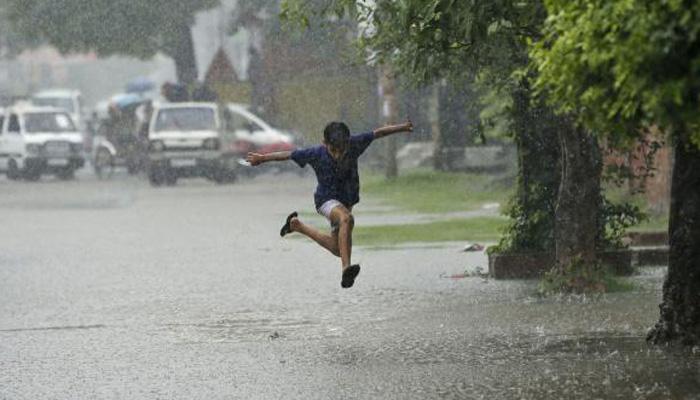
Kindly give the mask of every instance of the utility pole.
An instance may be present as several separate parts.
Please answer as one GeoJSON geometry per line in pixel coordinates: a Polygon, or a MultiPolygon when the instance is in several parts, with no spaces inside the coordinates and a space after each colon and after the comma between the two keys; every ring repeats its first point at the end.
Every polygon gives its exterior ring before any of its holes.
{"type": "Polygon", "coordinates": [[[440,90],[439,85],[435,84],[432,88],[428,103],[428,116],[432,133],[433,145],[433,163],[434,169],[439,171],[444,169],[444,162],[442,157],[443,153],[443,139],[441,133],[439,116],[440,112],[439,94],[440,90]]]}
{"type": "MultiPolygon", "coordinates": [[[[391,68],[387,64],[382,64],[378,66],[379,78],[378,80],[381,109],[382,124],[392,124],[397,123],[398,110],[398,106],[396,94],[396,86],[395,77],[391,68]]],[[[398,169],[396,155],[398,145],[396,135],[391,135],[385,138],[384,137],[386,153],[386,164],[385,177],[392,180],[398,176],[398,169]]]]}

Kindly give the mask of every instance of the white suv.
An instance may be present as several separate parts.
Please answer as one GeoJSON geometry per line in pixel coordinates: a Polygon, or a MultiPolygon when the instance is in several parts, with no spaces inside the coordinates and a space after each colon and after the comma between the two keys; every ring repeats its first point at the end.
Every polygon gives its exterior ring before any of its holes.
{"type": "Polygon", "coordinates": [[[9,179],[15,179],[24,178],[28,180],[38,180],[42,174],[54,174],[62,179],[72,179],[76,170],[84,165],[83,145],[82,136],[68,113],[62,109],[51,107],[39,107],[28,105],[18,105],[4,110],[4,115],[0,132],[0,170],[4,171],[9,179]]]}
{"type": "Polygon", "coordinates": [[[83,108],[81,95],[79,91],[67,89],[52,89],[38,92],[32,96],[31,102],[37,106],[61,108],[69,113],[74,123],[78,128],[79,130],[83,130],[83,108]]]}
{"type": "Polygon", "coordinates": [[[179,177],[205,177],[220,183],[226,180],[226,172],[223,166],[221,156],[221,134],[222,130],[219,107],[216,103],[193,103],[170,103],[158,104],[154,108],[149,126],[148,171],[149,180],[155,187],[163,184],[174,185],[179,177]]]}

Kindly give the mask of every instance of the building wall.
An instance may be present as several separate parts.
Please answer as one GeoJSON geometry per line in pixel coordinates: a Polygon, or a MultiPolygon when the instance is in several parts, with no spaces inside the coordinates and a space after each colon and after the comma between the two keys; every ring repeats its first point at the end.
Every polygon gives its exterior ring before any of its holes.
{"type": "Polygon", "coordinates": [[[629,167],[637,177],[645,175],[645,177],[626,181],[629,192],[635,192],[641,189],[651,212],[658,213],[667,213],[670,206],[670,193],[673,153],[672,148],[660,140],[661,133],[656,130],[652,129],[652,133],[647,136],[645,144],[639,144],[632,150],[624,152],[614,152],[605,158],[606,165],[624,165],[629,167]],[[657,149],[652,158],[652,170],[650,174],[646,174],[645,155],[649,153],[653,141],[660,143],[661,147],[657,149]]]}

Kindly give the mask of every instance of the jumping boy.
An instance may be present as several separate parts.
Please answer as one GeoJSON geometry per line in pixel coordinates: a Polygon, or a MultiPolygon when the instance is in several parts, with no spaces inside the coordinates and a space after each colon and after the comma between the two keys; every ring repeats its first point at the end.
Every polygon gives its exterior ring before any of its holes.
{"type": "Polygon", "coordinates": [[[325,127],[323,143],[317,146],[289,151],[264,154],[248,153],[246,160],[254,167],[265,162],[292,160],[302,167],[308,164],[314,169],[318,182],[314,196],[315,206],[318,212],[330,221],[331,234],[324,233],[300,221],[297,212],[291,212],[281,230],[279,235],[284,236],[291,232],[298,232],[310,238],[341,259],[342,275],[341,288],[350,288],[360,271],[359,264],[351,264],[352,232],[354,225],[352,207],[359,202],[359,187],[358,158],[364,152],[374,139],[400,132],[412,132],[413,124],[409,121],[404,124],[385,126],[366,133],[351,135],[347,125],[341,122],[331,122],[325,127]]]}

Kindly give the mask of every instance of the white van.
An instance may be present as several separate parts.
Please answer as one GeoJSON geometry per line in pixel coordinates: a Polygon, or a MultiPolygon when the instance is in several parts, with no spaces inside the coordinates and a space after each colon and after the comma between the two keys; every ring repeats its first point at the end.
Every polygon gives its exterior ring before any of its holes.
{"type": "Polygon", "coordinates": [[[80,91],[67,89],[51,89],[41,91],[34,94],[31,99],[33,105],[45,107],[53,107],[62,109],[68,112],[77,128],[82,131],[84,122],[83,113],[82,97],[80,91]]]}
{"type": "Polygon", "coordinates": [[[220,183],[226,181],[226,172],[223,166],[221,156],[221,139],[222,129],[219,106],[215,103],[193,102],[155,104],[148,132],[149,143],[148,150],[148,172],[149,180],[155,187],[163,184],[174,185],[179,177],[204,177],[220,183]]]}
{"type": "Polygon", "coordinates": [[[38,180],[42,174],[53,174],[62,179],[73,179],[75,171],[84,165],[82,136],[70,116],[65,110],[53,107],[38,107],[30,105],[16,105],[5,110],[0,133],[0,171],[4,171],[9,179],[15,179],[24,178],[28,180],[38,180]]]}

